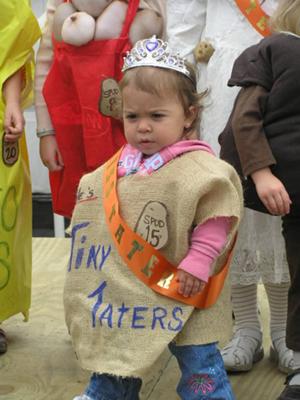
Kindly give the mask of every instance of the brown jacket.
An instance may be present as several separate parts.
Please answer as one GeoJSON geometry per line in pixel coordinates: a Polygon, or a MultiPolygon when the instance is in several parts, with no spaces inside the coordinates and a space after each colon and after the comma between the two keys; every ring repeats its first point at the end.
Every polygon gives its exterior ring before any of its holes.
{"type": "Polygon", "coordinates": [[[264,39],[259,43],[245,50],[234,63],[232,75],[228,83],[229,86],[238,86],[242,87],[227,125],[220,138],[221,149],[221,157],[234,165],[237,169],[243,181],[246,206],[262,211],[266,211],[257,197],[252,180],[245,178],[257,170],[269,166],[272,172],[284,185],[292,201],[293,207],[300,204],[300,188],[299,184],[300,174],[300,112],[299,103],[300,83],[299,76],[300,38],[294,35],[285,33],[278,33],[264,39]]]}
{"type": "Polygon", "coordinates": [[[219,137],[219,142],[221,146],[220,157],[234,166],[241,178],[244,188],[245,202],[245,206],[260,211],[267,212],[264,206],[257,196],[255,186],[251,178],[252,173],[262,168],[277,164],[269,145],[263,129],[263,112],[268,92],[261,86],[253,85],[241,89],[235,102],[233,110],[223,131],[219,137]]]}

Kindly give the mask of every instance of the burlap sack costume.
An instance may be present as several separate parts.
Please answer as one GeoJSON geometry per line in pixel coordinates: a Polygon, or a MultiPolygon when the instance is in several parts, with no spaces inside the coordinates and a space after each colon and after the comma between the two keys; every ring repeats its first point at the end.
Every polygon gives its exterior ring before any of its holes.
{"type": "MultiPolygon", "coordinates": [[[[203,344],[227,339],[231,333],[230,299],[228,290],[224,289],[217,303],[209,309],[199,310],[157,294],[139,281],[120,258],[114,246],[106,224],[102,202],[102,184],[103,166],[82,178],[78,192],[78,199],[72,219],[72,246],[65,286],[64,299],[66,320],[72,339],[76,354],[82,367],[91,371],[122,376],[141,377],[147,373],[155,361],[164,350],[169,342],[175,340],[178,345],[203,344]]],[[[204,151],[194,151],[176,158],[149,176],[132,175],[118,179],[118,190],[121,214],[131,229],[143,229],[141,222],[147,225],[151,233],[156,227],[155,236],[164,240],[164,245],[160,250],[173,265],[178,265],[187,252],[189,244],[189,234],[194,226],[216,216],[224,216],[233,217],[233,224],[223,256],[227,251],[240,219],[242,210],[242,194],[239,179],[232,167],[204,151]],[[156,218],[156,210],[161,207],[166,210],[166,221],[156,218]],[[161,226],[167,227],[167,241],[164,232],[158,232],[161,226]]],[[[215,272],[219,269],[221,262],[221,256],[214,267],[215,272]]]]}

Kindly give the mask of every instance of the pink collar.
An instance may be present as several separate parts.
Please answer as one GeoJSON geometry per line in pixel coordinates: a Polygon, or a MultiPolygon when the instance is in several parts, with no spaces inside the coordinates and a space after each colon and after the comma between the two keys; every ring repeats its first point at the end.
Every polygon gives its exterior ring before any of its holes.
{"type": "Polygon", "coordinates": [[[212,150],[208,144],[199,140],[184,140],[164,148],[160,151],[149,157],[145,157],[140,151],[128,144],[124,148],[121,154],[118,165],[118,177],[130,175],[136,173],[140,175],[149,175],[154,171],[158,169],[176,157],[190,151],[197,151],[199,150],[208,152],[214,154],[212,150]]]}

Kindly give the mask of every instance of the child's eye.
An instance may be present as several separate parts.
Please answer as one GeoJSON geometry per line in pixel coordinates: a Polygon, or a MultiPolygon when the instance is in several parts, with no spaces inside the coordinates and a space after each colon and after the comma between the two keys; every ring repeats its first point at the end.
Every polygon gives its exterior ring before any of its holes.
{"type": "Polygon", "coordinates": [[[129,120],[133,120],[137,118],[137,115],[135,114],[126,114],[125,117],[125,119],[129,120]]]}
{"type": "Polygon", "coordinates": [[[152,116],[153,118],[158,119],[165,117],[164,116],[164,114],[160,113],[153,113],[152,116]]]}

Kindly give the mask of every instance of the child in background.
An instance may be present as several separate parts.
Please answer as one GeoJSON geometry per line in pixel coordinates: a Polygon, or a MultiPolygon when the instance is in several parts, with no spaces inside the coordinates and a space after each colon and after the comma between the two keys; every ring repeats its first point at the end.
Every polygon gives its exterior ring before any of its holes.
{"type": "MultiPolygon", "coordinates": [[[[270,352],[270,359],[275,362],[279,370],[287,374],[293,367],[292,352],[286,347],[285,338],[289,276],[284,243],[281,233],[281,218],[272,216],[246,208],[239,230],[230,272],[232,306],[234,315],[234,332],[231,340],[221,352],[226,371],[249,371],[257,361],[264,357],[263,336],[270,332],[271,343],[270,352]],[[269,332],[263,332],[259,312],[258,285],[262,281],[269,305],[269,332]]],[[[194,53],[201,79],[197,89],[201,91],[208,89],[208,96],[206,96],[200,126],[200,137],[211,145],[215,153],[219,154],[220,147],[218,141],[218,137],[225,127],[239,89],[227,87],[227,83],[230,77],[234,60],[247,48],[269,34],[268,21],[278,5],[278,0],[216,0],[212,1],[192,0],[187,3],[185,0],[169,0],[167,9],[168,15],[167,35],[169,43],[179,49],[180,54],[194,60],[194,53]]]]}
{"type": "MultiPolygon", "coordinates": [[[[60,18],[56,13],[66,0],[47,0],[47,22],[38,53],[35,84],[35,100],[37,123],[37,135],[40,139],[40,153],[42,161],[49,170],[53,209],[56,213],[70,218],[75,202],[78,183],[82,175],[93,170],[102,164],[116,152],[125,142],[122,124],[120,120],[119,107],[120,100],[117,82],[121,77],[121,68],[123,56],[132,46],[131,41],[137,37],[144,38],[143,34],[149,29],[149,33],[159,35],[163,32],[164,0],[129,0],[123,23],[118,16],[126,6],[124,1],[99,0],[98,4],[103,3],[103,9],[97,20],[98,37],[81,46],[76,46],[60,40],[53,35],[58,30],[60,18]],[[153,22],[149,28],[149,21],[153,22]]],[[[87,7],[95,2],[86,0],[87,7]]]]}
{"type": "Polygon", "coordinates": [[[64,293],[65,316],[77,357],[83,368],[94,372],[84,395],[78,396],[76,400],[138,399],[143,377],[150,371],[155,361],[168,345],[178,361],[182,376],[177,389],[180,399],[196,400],[203,395],[208,399],[235,399],[216,343],[229,337],[231,329],[230,297],[227,286],[220,292],[224,279],[210,306],[198,303],[199,297],[208,299],[217,287],[215,280],[220,274],[237,229],[243,206],[239,179],[232,167],[215,157],[207,143],[195,140],[203,96],[197,93],[195,72],[175,53],[170,52],[167,43],[154,37],[138,42],[127,56],[123,69],[125,73],[120,83],[123,102],[123,114],[125,135],[128,143],[121,152],[103,166],[82,178],[72,219],[72,247],[64,293]],[[160,256],[173,265],[174,275],[167,269],[163,272],[160,262],[160,256]],[[109,198],[116,189],[112,181],[116,176],[117,193],[114,199],[109,198]],[[118,212],[118,197],[120,201],[120,216],[118,212]]]}
{"type": "Polygon", "coordinates": [[[245,50],[235,62],[229,85],[241,87],[232,113],[226,128],[220,137],[221,148],[221,156],[236,167],[243,180],[246,207],[271,214],[282,216],[282,229],[285,242],[291,281],[288,297],[288,311],[286,337],[287,347],[293,350],[294,362],[294,370],[287,378],[287,385],[279,400],[300,399],[300,248],[299,244],[300,230],[300,115],[299,111],[300,97],[299,65],[300,49],[300,0],[286,0],[281,3],[272,18],[273,34],[259,43],[245,50]]]}
{"type": "MultiPolygon", "coordinates": [[[[27,321],[29,312],[31,293],[31,251],[32,231],[30,175],[24,130],[25,123],[22,112],[22,108],[30,105],[32,101],[33,55],[32,47],[40,35],[40,29],[27,0],[0,0],[0,7],[1,11],[0,26],[1,49],[0,56],[0,118],[1,134],[0,181],[0,207],[1,211],[0,232],[0,324],[11,316],[22,313],[27,321]]],[[[4,331],[0,328],[0,354],[7,352],[7,340],[4,331]]]]}

